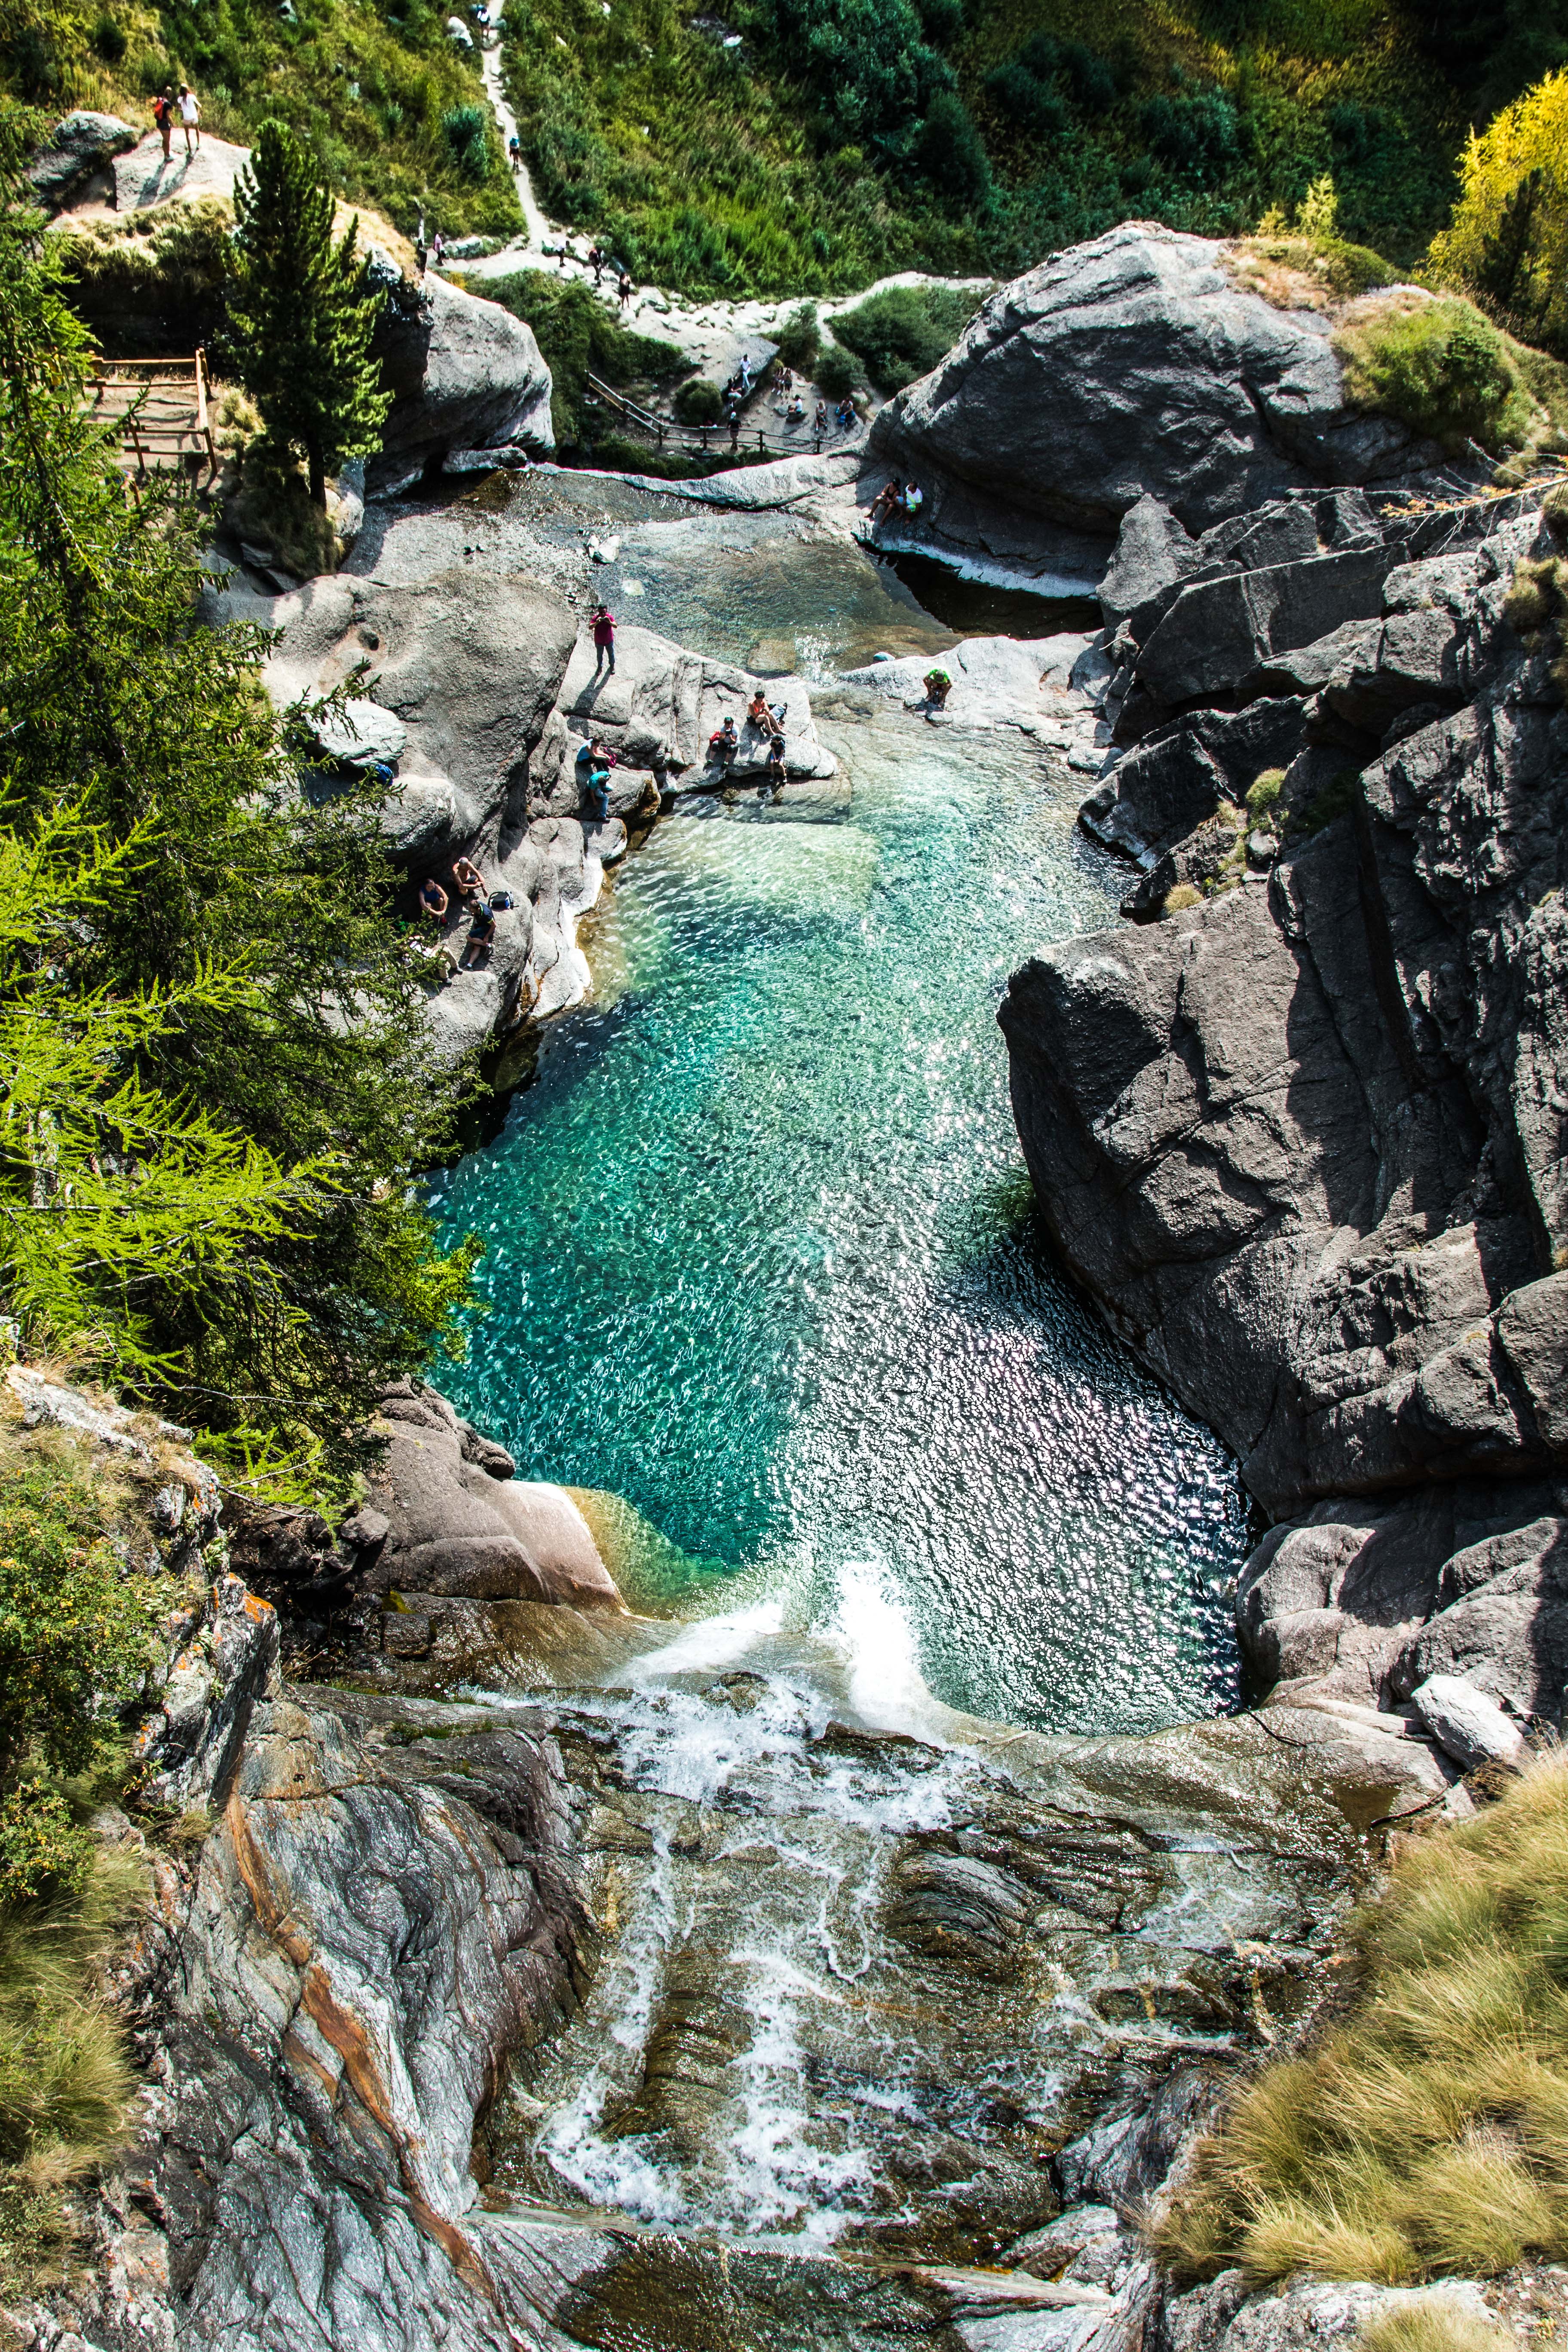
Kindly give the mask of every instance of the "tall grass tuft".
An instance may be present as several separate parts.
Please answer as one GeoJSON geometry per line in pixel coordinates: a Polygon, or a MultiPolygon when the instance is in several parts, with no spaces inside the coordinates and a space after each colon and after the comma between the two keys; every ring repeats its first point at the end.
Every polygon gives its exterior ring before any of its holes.
{"type": "MultiPolygon", "coordinates": [[[[1385,1896],[1356,1917],[1349,1941],[1359,1975],[1352,2015],[1311,2053],[1269,2066],[1238,2098],[1153,2234],[1158,2252],[1182,2277],[1205,2277],[1236,2263],[1258,2284],[1297,2272],[1403,2283],[1445,2273],[1494,2275],[1523,2259],[1568,2257],[1568,1757],[1542,1761],[1481,1819],[1415,1845],[1396,1863],[1385,1896]]],[[[1483,2352],[1483,2347],[1433,2343],[1429,2352],[1483,2352]]],[[[1428,2352],[1414,2342],[1382,2346],[1379,2352],[1428,2352]]]]}

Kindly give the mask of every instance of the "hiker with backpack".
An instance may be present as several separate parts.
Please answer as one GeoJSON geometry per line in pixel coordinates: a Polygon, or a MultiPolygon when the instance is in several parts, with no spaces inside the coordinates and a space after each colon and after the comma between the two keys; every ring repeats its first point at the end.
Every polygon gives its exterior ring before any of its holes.
{"type": "Polygon", "coordinates": [[[154,97],[152,102],[152,111],[154,125],[161,136],[163,159],[171,160],[174,103],[173,90],[166,85],[164,89],[154,97]]]}

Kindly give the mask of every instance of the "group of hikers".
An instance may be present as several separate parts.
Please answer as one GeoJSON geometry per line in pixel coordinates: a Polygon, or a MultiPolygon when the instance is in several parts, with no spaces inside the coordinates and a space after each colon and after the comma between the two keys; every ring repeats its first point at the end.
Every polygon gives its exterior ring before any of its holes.
{"type": "Polygon", "coordinates": [[[447,890],[435,874],[426,879],[418,894],[419,913],[436,925],[439,936],[431,951],[446,959],[449,971],[477,968],[488,956],[494,945],[498,914],[510,909],[514,902],[510,892],[503,887],[490,887],[474,862],[465,854],[455,857],[450,872],[451,890],[447,890]],[[446,943],[445,933],[454,897],[470,910],[469,931],[459,959],[446,943]]]}
{"type": "MultiPolygon", "coordinates": [[[[753,692],[746,710],[744,726],[767,740],[768,749],[763,781],[777,793],[787,780],[785,759],[785,709],[783,703],[770,705],[760,685],[753,692]]],[[[741,749],[742,736],[733,715],[729,714],[709,738],[708,764],[728,774],[741,749]]]]}
{"type": "Polygon", "coordinates": [[[188,85],[182,83],[176,94],[172,85],[167,84],[152,100],[152,113],[154,126],[161,137],[163,158],[169,161],[172,153],[172,136],[176,121],[184,132],[187,158],[200,149],[201,110],[195,92],[188,85]]]}
{"type": "MultiPolygon", "coordinates": [[[[732,451],[739,448],[742,408],[756,386],[749,355],[743,353],[736,369],[722,388],[721,398],[732,451]]],[[[781,359],[775,364],[771,379],[773,409],[786,425],[798,426],[809,423],[803,390],[788,365],[781,359]]],[[[841,431],[851,428],[858,420],[852,395],[846,393],[831,415],[825,397],[819,396],[809,418],[810,430],[818,441],[829,431],[830,424],[841,431]]]]}

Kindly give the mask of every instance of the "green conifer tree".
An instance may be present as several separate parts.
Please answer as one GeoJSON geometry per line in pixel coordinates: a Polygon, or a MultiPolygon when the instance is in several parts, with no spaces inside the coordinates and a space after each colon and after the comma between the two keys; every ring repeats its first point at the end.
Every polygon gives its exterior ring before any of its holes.
{"type": "Polygon", "coordinates": [[[296,452],[306,461],[311,499],[324,509],[326,474],[376,450],[392,396],[381,389],[379,362],[372,356],[371,342],[383,296],[365,285],[355,220],[336,244],[331,236],[333,197],[312,155],[283,124],[268,120],[258,130],[251,167],[236,184],[236,284],[229,305],[243,382],[260,411],[269,438],[279,449],[296,452]]]}

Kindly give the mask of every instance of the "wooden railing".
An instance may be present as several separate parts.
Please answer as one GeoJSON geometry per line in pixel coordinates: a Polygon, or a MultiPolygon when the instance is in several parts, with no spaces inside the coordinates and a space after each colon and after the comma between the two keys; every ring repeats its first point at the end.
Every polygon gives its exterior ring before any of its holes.
{"type": "Polygon", "coordinates": [[[94,418],[108,425],[120,443],[120,459],[124,469],[143,478],[150,470],[174,466],[197,473],[205,457],[211,479],[217,476],[219,462],[214,437],[205,351],[198,348],[191,359],[122,360],[101,362],[89,383],[89,410],[94,418]]]}
{"type": "MultiPolygon", "coordinates": [[[[727,422],[698,426],[685,426],[634,403],[590,373],[585,380],[592,399],[661,447],[668,446],[703,455],[722,451],[731,430],[727,422]]],[[[844,438],[849,429],[830,425],[820,433],[809,423],[803,423],[798,434],[783,439],[743,423],[732,447],[738,450],[773,451],[780,455],[822,454],[824,447],[844,438]]]]}

